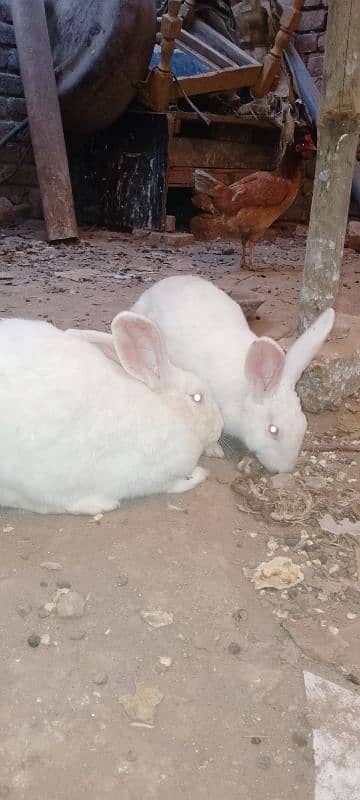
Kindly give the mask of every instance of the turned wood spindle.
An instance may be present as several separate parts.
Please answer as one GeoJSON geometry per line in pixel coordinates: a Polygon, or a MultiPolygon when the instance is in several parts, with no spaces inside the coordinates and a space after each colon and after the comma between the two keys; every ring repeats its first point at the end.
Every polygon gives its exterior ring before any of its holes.
{"type": "Polygon", "coordinates": [[[167,13],[163,15],[161,22],[161,56],[158,70],[164,73],[171,73],[171,58],[174,50],[176,38],[179,36],[182,25],[181,17],[180,19],[179,15],[181,4],[181,0],[169,0],[167,13]]]}
{"type": "Polygon", "coordinates": [[[274,45],[264,59],[262,72],[253,90],[254,97],[262,97],[270,91],[278,79],[280,74],[282,57],[291,37],[292,33],[297,30],[301,18],[302,0],[293,0],[293,7],[285,8],[280,19],[280,26],[275,38],[274,45]]]}

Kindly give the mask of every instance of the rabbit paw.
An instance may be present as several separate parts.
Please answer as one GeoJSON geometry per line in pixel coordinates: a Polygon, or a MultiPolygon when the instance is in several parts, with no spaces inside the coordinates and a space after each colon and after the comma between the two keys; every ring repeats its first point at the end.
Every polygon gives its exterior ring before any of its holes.
{"type": "Polygon", "coordinates": [[[75,501],[68,506],[67,511],[69,513],[75,514],[94,515],[105,512],[111,511],[119,507],[120,503],[119,501],[111,499],[93,496],[89,496],[75,501]]]}
{"type": "Polygon", "coordinates": [[[222,459],[226,456],[224,456],[224,452],[221,446],[218,442],[211,444],[205,449],[204,454],[205,456],[214,458],[218,458],[222,459]]]}
{"type": "Polygon", "coordinates": [[[167,493],[180,493],[185,492],[193,488],[197,485],[201,483],[206,479],[208,475],[208,471],[203,468],[204,467],[197,466],[189,477],[182,479],[177,480],[167,489],[167,493]]]}

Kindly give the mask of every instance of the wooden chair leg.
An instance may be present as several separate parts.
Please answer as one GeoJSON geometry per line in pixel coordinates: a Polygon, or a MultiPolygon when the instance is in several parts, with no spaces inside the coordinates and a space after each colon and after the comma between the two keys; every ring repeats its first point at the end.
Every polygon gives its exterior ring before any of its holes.
{"type": "Polygon", "coordinates": [[[276,83],[280,74],[282,56],[289,42],[291,34],[298,28],[301,17],[302,4],[302,0],[293,0],[293,7],[285,8],[281,16],[279,30],[276,35],[274,44],[269,53],[265,56],[262,71],[259,78],[252,91],[255,97],[263,97],[269,92],[276,83]]]}

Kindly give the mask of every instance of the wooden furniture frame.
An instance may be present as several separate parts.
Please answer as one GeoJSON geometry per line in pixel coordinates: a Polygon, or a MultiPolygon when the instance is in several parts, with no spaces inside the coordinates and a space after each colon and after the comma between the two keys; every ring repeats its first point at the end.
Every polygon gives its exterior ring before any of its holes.
{"type": "MultiPolygon", "coordinates": [[[[254,97],[263,97],[276,83],[280,74],[282,56],[292,34],[298,27],[301,17],[302,0],[293,0],[293,6],[284,9],[280,21],[280,27],[271,50],[265,57],[262,65],[246,52],[237,47],[200,20],[193,22],[190,31],[183,28],[180,12],[182,4],[181,0],[169,0],[167,13],[158,20],[158,33],[157,40],[161,48],[159,65],[150,71],[145,81],[138,86],[138,96],[145,107],[155,112],[166,112],[170,102],[182,97],[223,92],[229,92],[245,87],[250,87],[254,97]],[[188,77],[174,76],[171,61],[175,47],[200,58],[207,63],[210,71],[188,77]]],[[[193,3],[187,2],[185,10],[193,20],[193,3]]]]}

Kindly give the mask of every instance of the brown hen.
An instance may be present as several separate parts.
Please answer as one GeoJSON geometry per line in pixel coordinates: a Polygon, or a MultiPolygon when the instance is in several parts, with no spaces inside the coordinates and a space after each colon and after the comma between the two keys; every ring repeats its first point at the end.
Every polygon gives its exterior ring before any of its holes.
{"type": "Polygon", "coordinates": [[[307,154],[316,150],[311,134],[306,134],[300,144],[289,144],[277,169],[271,172],[265,171],[255,172],[228,186],[219,181],[206,172],[200,169],[195,170],[195,191],[192,202],[203,212],[192,218],[191,225],[192,232],[201,238],[215,238],[219,236],[231,238],[240,238],[242,245],[242,266],[252,271],[257,268],[253,261],[253,251],[255,243],[261,238],[267,228],[290,207],[295,200],[301,186],[301,160],[307,154]]]}

